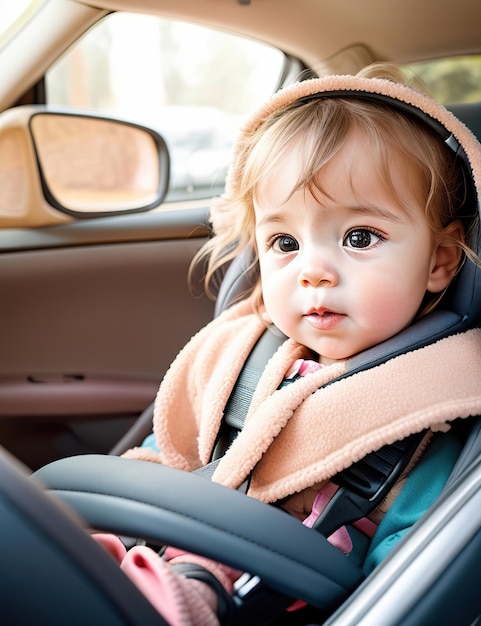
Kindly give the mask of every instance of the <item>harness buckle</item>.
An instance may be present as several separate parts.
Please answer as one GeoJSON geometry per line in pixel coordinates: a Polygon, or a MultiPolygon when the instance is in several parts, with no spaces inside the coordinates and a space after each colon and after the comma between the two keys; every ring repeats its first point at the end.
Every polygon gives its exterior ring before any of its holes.
{"type": "Polygon", "coordinates": [[[412,435],[393,444],[386,445],[377,451],[372,452],[362,459],[336,475],[332,480],[339,488],[315,522],[312,527],[328,537],[340,527],[354,522],[365,517],[378,507],[398,480],[427,432],[423,431],[412,435]]]}

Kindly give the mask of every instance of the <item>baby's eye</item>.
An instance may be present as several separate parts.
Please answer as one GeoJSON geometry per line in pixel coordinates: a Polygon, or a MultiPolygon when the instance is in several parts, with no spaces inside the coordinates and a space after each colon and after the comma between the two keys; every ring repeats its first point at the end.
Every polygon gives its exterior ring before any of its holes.
{"type": "Polygon", "coordinates": [[[287,253],[299,250],[299,244],[296,239],[288,235],[279,235],[275,237],[272,243],[272,247],[275,252],[287,253]]]}
{"type": "Polygon", "coordinates": [[[379,233],[367,228],[357,228],[348,232],[343,241],[343,245],[350,248],[359,249],[369,248],[383,240],[383,237],[379,233]]]}

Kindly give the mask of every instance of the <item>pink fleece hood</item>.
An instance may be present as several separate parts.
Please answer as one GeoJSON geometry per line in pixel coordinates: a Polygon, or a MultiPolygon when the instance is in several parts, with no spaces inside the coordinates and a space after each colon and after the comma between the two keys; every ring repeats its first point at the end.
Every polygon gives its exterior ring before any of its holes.
{"type": "MultiPolygon", "coordinates": [[[[381,78],[369,78],[347,75],[335,75],[296,83],[280,90],[255,113],[243,128],[234,147],[232,161],[226,183],[226,197],[230,196],[238,190],[240,169],[242,165],[242,156],[249,139],[264,121],[273,114],[278,112],[297,101],[326,97],[345,97],[349,96],[379,100],[415,115],[434,128],[444,139],[447,145],[456,153],[462,147],[461,155],[471,170],[478,198],[481,196],[481,154],[479,142],[469,129],[448,110],[425,94],[409,86],[381,78]]],[[[222,230],[222,216],[217,214],[214,208],[212,218],[215,232],[222,230]]]]}

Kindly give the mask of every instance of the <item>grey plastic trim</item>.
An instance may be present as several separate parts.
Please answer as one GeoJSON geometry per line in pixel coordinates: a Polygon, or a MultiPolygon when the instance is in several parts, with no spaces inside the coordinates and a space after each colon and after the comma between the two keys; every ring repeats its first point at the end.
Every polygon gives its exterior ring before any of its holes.
{"type": "Polygon", "coordinates": [[[206,237],[209,233],[207,222],[208,208],[199,208],[157,211],[148,213],[117,216],[83,220],[36,229],[0,229],[0,253],[87,245],[180,239],[206,237]]]}
{"type": "MultiPolygon", "coordinates": [[[[476,464],[456,488],[449,490],[397,548],[366,581],[343,607],[326,622],[324,626],[399,626],[410,623],[410,615],[448,572],[462,552],[475,540],[481,529],[481,459],[476,464]]],[[[439,626],[449,626],[453,623],[462,624],[460,614],[461,608],[456,599],[452,598],[453,612],[459,616],[453,621],[453,615],[438,616],[428,623],[435,623],[439,626]]],[[[473,583],[472,594],[478,603],[481,613],[481,599],[473,583]]],[[[438,594],[446,598],[447,589],[440,584],[438,594]]],[[[448,589],[455,589],[454,577],[448,589]]],[[[480,555],[473,554],[478,563],[480,555]]]]}

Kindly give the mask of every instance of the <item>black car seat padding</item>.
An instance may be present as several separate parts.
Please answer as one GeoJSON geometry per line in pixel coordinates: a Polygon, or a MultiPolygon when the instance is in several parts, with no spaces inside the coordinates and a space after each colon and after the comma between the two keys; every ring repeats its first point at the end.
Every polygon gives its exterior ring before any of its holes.
{"type": "Polygon", "coordinates": [[[88,624],[101,624],[105,626],[166,626],[166,622],[101,547],[90,538],[71,511],[42,491],[12,457],[0,447],[0,549],[2,568],[0,623],[6,625],[65,626],[84,626],[88,624]]]}
{"type": "Polygon", "coordinates": [[[322,610],[334,609],[365,578],[359,569],[321,535],[313,532],[283,511],[191,473],[148,462],[101,455],[84,455],[56,461],[38,470],[35,475],[49,490],[79,513],[91,527],[133,537],[142,537],[153,543],[171,545],[218,560],[238,569],[257,575],[270,587],[295,599],[300,599],[322,610]]]}

